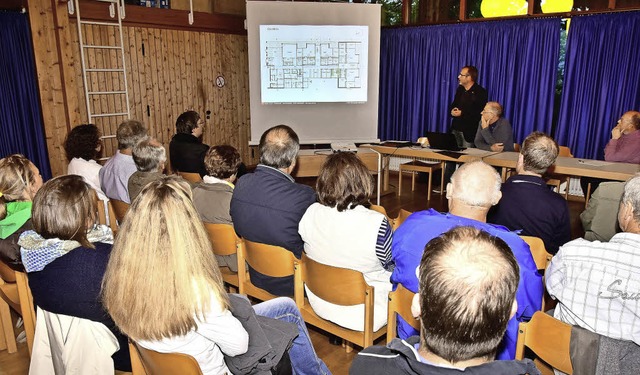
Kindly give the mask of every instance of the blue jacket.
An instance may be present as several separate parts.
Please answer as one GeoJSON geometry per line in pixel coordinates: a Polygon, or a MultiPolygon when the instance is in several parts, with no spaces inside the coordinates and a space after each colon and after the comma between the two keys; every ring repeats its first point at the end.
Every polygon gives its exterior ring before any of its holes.
{"type": "MultiPolygon", "coordinates": [[[[534,312],[541,309],[543,290],[542,278],[538,271],[528,246],[517,234],[510,232],[504,227],[485,223],[449,214],[443,214],[431,209],[412,214],[398,229],[394,234],[392,249],[392,255],[396,265],[391,280],[395,287],[399,283],[414,293],[418,292],[418,280],[416,274],[416,269],[419,265],[426,244],[432,239],[456,226],[471,226],[485,231],[492,235],[500,238],[506,242],[513,252],[520,268],[520,279],[516,295],[518,306],[516,314],[508,323],[504,339],[498,349],[496,359],[514,359],[518,328],[518,322],[529,320],[534,312]]],[[[398,333],[402,340],[419,333],[399,317],[398,322],[398,333]]]]}
{"type": "MultiPolygon", "coordinates": [[[[231,201],[230,211],[234,227],[238,235],[248,240],[282,247],[292,252],[297,258],[301,258],[304,243],[298,232],[298,225],[307,208],[316,201],[316,196],[314,191],[311,187],[295,183],[291,176],[279,170],[263,165],[258,165],[254,173],[249,173],[241,177],[236,184],[231,201]]],[[[251,282],[275,295],[289,296],[293,295],[293,277],[277,278],[269,278],[250,269],[251,282]]]]}

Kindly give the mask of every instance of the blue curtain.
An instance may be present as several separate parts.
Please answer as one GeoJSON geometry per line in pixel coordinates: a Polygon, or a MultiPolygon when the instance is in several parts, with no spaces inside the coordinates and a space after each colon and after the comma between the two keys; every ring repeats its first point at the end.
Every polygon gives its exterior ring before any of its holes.
{"type": "Polygon", "coordinates": [[[574,156],[597,159],[602,159],[604,155],[604,147],[610,138],[610,132],[622,114],[629,110],[638,110],[640,106],[640,12],[617,13],[575,17],[571,21],[567,42],[565,73],[556,137],[559,143],[570,147],[574,156]]]}
{"type": "Polygon", "coordinates": [[[0,158],[15,153],[21,153],[28,157],[39,169],[45,180],[51,178],[51,173],[43,127],[35,67],[28,16],[17,12],[0,12],[0,158]]]}
{"type": "Polygon", "coordinates": [[[513,124],[516,142],[521,142],[531,131],[538,130],[551,133],[556,78],[558,65],[561,27],[559,17],[530,20],[514,20],[390,29],[383,29],[381,36],[379,125],[379,135],[381,139],[415,140],[427,131],[449,131],[451,119],[447,110],[458,86],[457,75],[464,65],[475,65],[479,71],[478,83],[487,89],[489,101],[497,101],[503,105],[505,117],[513,124]]]}

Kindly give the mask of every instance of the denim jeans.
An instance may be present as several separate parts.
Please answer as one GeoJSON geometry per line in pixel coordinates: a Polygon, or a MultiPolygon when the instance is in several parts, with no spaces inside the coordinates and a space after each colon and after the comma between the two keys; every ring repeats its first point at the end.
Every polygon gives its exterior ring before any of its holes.
{"type": "Polygon", "coordinates": [[[295,303],[291,298],[284,297],[280,297],[254,305],[253,307],[257,315],[268,317],[296,324],[298,329],[299,335],[294,339],[293,344],[289,352],[291,362],[295,375],[330,375],[331,373],[325,363],[316,355],[304,321],[295,303]]]}

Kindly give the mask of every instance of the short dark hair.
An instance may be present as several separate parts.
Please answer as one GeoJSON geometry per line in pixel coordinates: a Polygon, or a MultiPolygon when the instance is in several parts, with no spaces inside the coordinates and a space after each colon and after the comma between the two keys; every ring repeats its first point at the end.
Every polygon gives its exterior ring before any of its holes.
{"type": "Polygon", "coordinates": [[[456,227],[429,241],[422,256],[419,274],[419,289],[421,305],[421,328],[423,342],[427,349],[438,356],[453,363],[480,357],[493,358],[497,348],[504,335],[512,308],[519,280],[519,268],[517,262],[508,245],[502,240],[474,227],[456,227]]]}
{"type": "Polygon", "coordinates": [[[198,122],[201,118],[198,112],[194,111],[186,111],[179,116],[176,121],[176,133],[182,133],[191,134],[193,130],[198,127],[198,122]]]}
{"type": "Polygon", "coordinates": [[[262,134],[259,145],[260,153],[260,163],[274,168],[288,168],[295,162],[299,149],[299,139],[296,133],[288,125],[277,125],[267,130],[262,134]]]}
{"type": "Polygon", "coordinates": [[[233,147],[229,145],[218,145],[210,147],[205,155],[204,164],[208,175],[221,179],[226,179],[237,173],[239,167],[241,163],[241,158],[239,152],[233,147]]]}
{"type": "Polygon", "coordinates": [[[373,182],[372,175],[364,164],[354,153],[346,152],[339,152],[328,156],[322,166],[317,180],[316,187],[319,202],[325,206],[336,207],[338,211],[343,211],[347,209],[351,209],[359,205],[368,206],[370,197],[373,192],[373,182]]]}
{"type": "Polygon", "coordinates": [[[478,76],[478,70],[475,66],[469,65],[467,65],[462,68],[463,69],[467,68],[467,72],[474,83],[475,81],[476,83],[478,76]]]}
{"type": "Polygon", "coordinates": [[[157,171],[160,165],[166,161],[166,151],[162,145],[154,139],[148,138],[140,142],[133,148],[132,155],[134,162],[138,171],[147,172],[157,171]]]}
{"type": "Polygon", "coordinates": [[[74,158],[81,158],[85,160],[92,160],[97,158],[99,154],[99,150],[96,150],[100,143],[100,132],[94,124],[82,124],[73,128],[68,134],[64,143],[64,147],[68,161],[70,161],[74,158]]]}
{"type": "Polygon", "coordinates": [[[559,153],[559,147],[556,141],[551,137],[541,132],[536,131],[527,136],[524,141],[521,149],[521,153],[523,156],[523,167],[525,171],[533,172],[539,174],[544,174],[550,166],[554,164],[559,153]]]}
{"type": "Polygon", "coordinates": [[[75,240],[85,247],[94,248],[87,238],[88,225],[95,222],[97,218],[96,197],[95,191],[85,182],[81,176],[73,175],[65,175],[49,180],[38,192],[33,200],[32,219],[34,230],[46,239],[57,238],[64,240],[75,240]]]}
{"type": "Polygon", "coordinates": [[[118,143],[118,149],[121,150],[127,149],[131,149],[139,142],[147,137],[147,130],[144,125],[140,122],[135,120],[127,120],[120,124],[117,129],[116,136],[118,143]]]}

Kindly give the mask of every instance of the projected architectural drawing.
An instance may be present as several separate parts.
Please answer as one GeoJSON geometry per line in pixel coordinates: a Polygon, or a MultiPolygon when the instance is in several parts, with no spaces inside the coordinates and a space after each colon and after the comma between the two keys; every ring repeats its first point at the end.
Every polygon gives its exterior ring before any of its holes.
{"type": "Polygon", "coordinates": [[[325,102],[367,102],[368,26],[301,26],[279,25],[260,25],[261,62],[261,102],[266,103],[302,103],[325,102]]]}

